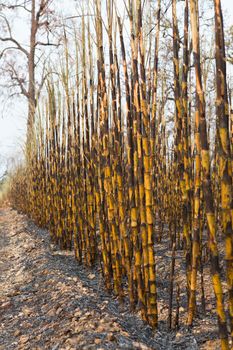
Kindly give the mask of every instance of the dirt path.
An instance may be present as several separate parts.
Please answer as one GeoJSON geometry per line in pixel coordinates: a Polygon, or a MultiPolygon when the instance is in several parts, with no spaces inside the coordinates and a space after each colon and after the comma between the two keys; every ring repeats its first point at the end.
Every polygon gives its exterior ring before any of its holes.
{"type": "Polygon", "coordinates": [[[138,315],[129,313],[127,301],[122,305],[104,290],[100,271],[87,269],[78,265],[71,252],[58,251],[50,242],[48,233],[38,228],[24,216],[9,208],[0,209],[0,350],[21,349],[49,349],[53,350],[72,349],[155,349],[159,350],[180,349],[199,349],[198,340],[194,335],[186,330],[168,333],[164,330],[153,331],[141,321],[138,315]]]}

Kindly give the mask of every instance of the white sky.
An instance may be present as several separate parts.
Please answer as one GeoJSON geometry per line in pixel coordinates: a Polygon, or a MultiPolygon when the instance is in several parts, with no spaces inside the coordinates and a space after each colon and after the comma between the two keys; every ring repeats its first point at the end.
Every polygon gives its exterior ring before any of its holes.
{"type": "MultiPolygon", "coordinates": [[[[0,105],[0,175],[5,167],[8,159],[11,157],[14,157],[20,154],[22,147],[25,133],[26,125],[26,117],[27,115],[25,106],[25,99],[22,97],[21,99],[17,99],[12,102],[11,106],[6,109],[4,105],[0,105]]],[[[224,18],[226,25],[233,24],[233,0],[222,0],[222,6],[225,11],[226,16],[224,18]]],[[[26,25],[22,25],[22,21],[19,20],[19,25],[17,25],[17,36],[20,42],[23,42],[25,39],[25,31],[26,25]]],[[[64,2],[67,6],[68,1],[60,1],[60,6],[62,2],[64,10],[64,2]]],[[[70,6],[68,6],[67,10],[71,11],[70,10],[70,6]]]]}

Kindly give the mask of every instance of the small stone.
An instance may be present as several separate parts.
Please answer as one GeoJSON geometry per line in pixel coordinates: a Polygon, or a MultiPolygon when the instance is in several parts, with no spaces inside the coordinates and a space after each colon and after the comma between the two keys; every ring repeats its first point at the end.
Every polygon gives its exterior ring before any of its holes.
{"type": "Polygon", "coordinates": [[[51,350],[58,350],[59,346],[59,343],[58,343],[54,345],[51,350]]]}
{"type": "Polygon", "coordinates": [[[96,327],[94,324],[89,324],[89,326],[88,327],[93,330],[97,328],[96,327]]]}
{"type": "Polygon", "coordinates": [[[21,342],[19,343],[25,344],[27,341],[28,343],[29,337],[30,336],[24,335],[22,336],[21,336],[19,341],[21,342]]]}
{"type": "Polygon", "coordinates": [[[20,294],[20,291],[19,290],[16,290],[12,291],[13,292],[9,295],[12,296],[16,296],[20,294]]]}
{"type": "Polygon", "coordinates": [[[127,337],[129,336],[129,333],[125,331],[122,331],[121,334],[127,337]]]}
{"type": "Polygon", "coordinates": [[[119,330],[119,324],[117,322],[113,322],[112,325],[112,329],[116,331],[119,330]]]}
{"type": "Polygon", "coordinates": [[[182,333],[178,332],[176,334],[176,338],[178,338],[182,337],[182,333]]]}
{"type": "Polygon", "coordinates": [[[22,311],[25,316],[29,316],[31,314],[31,310],[26,307],[25,306],[22,310],[22,311]]]}
{"type": "Polygon", "coordinates": [[[82,315],[82,311],[80,310],[78,310],[74,312],[74,316],[77,318],[78,318],[82,315]]]}
{"type": "Polygon", "coordinates": [[[108,333],[106,339],[109,341],[114,341],[116,339],[113,333],[109,333],[109,335],[108,333]]]}
{"type": "Polygon", "coordinates": [[[98,330],[97,328],[98,332],[102,333],[100,332],[105,332],[106,329],[107,328],[101,325],[99,325],[98,330]]]}
{"type": "Polygon", "coordinates": [[[68,338],[65,343],[67,344],[67,343],[71,346],[77,345],[78,341],[77,342],[77,337],[72,337],[74,338],[68,338]]]}
{"type": "Polygon", "coordinates": [[[10,301],[8,301],[6,302],[1,305],[1,309],[9,309],[7,308],[11,307],[11,305],[12,305],[10,301]]]}
{"type": "Polygon", "coordinates": [[[31,327],[31,323],[27,322],[23,322],[22,327],[26,329],[30,329],[31,327]]]}
{"type": "Polygon", "coordinates": [[[102,340],[98,338],[97,337],[94,341],[94,342],[96,345],[100,344],[102,340]]]}
{"type": "Polygon", "coordinates": [[[56,311],[56,315],[59,315],[63,310],[60,306],[56,311]]]}
{"type": "Polygon", "coordinates": [[[17,329],[14,333],[15,338],[16,337],[20,335],[21,335],[21,331],[17,329]]]}
{"type": "Polygon", "coordinates": [[[92,280],[95,278],[95,274],[92,274],[92,273],[88,275],[88,277],[91,281],[92,280]]]}
{"type": "Polygon", "coordinates": [[[47,314],[49,316],[55,316],[55,312],[52,308],[47,314]]]}

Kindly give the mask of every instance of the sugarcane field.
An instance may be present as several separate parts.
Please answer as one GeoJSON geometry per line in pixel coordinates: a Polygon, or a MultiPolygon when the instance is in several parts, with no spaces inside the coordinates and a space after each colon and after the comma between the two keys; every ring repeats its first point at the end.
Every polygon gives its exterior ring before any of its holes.
{"type": "Polygon", "coordinates": [[[199,350],[233,350],[233,0],[0,0],[0,350],[199,350]]]}

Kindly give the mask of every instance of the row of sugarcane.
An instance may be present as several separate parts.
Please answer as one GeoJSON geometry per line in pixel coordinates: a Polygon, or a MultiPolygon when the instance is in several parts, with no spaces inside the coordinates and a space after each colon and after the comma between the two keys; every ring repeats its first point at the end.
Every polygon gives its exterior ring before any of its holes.
{"type": "Polygon", "coordinates": [[[210,270],[216,302],[216,308],[222,349],[230,349],[226,317],[228,313],[231,332],[233,338],[233,255],[232,161],[232,122],[228,100],[223,22],[220,0],[215,0],[216,104],[216,145],[213,160],[215,166],[211,166],[204,91],[203,87],[199,27],[198,0],[185,0],[184,15],[183,54],[179,53],[180,41],[176,8],[176,0],[172,0],[172,13],[174,97],[173,130],[174,142],[171,146],[168,135],[170,131],[166,116],[166,107],[169,103],[166,70],[159,66],[161,12],[161,1],[157,0],[156,23],[153,47],[151,30],[149,37],[149,66],[146,57],[148,42],[143,25],[143,7],[140,0],[130,0],[125,4],[129,34],[130,54],[126,51],[125,27],[114,0],[106,0],[107,25],[103,26],[101,1],[97,0],[88,5],[94,12],[94,23],[84,13],[81,20],[81,39],[75,31],[72,50],[75,60],[71,57],[66,30],[64,29],[64,55],[56,75],[50,74],[47,80],[46,98],[39,104],[34,124],[27,142],[26,163],[25,169],[19,169],[12,181],[11,199],[15,206],[28,214],[38,225],[49,229],[52,239],[63,249],[74,249],[77,261],[91,267],[100,262],[106,288],[114,291],[121,301],[128,294],[131,309],[139,308],[143,319],[156,329],[158,325],[158,299],[155,261],[156,245],[166,240],[171,253],[171,263],[169,311],[169,324],[171,328],[175,274],[176,250],[183,249],[185,262],[187,298],[187,322],[190,327],[197,313],[197,280],[201,275],[201,297],[204,306],[205,301],[203,275],[205,236],[207,236],[210,270]],[[217,228],[221,233],[221,241],[225,241],[225,272],[228,289],[227,314],[225,310],[219,259],[217,228]],[[190,96],[194,92],[195,98],[195,109],[190,96]],[[191,68],[191,52],[193,56],[194,74],[191,68]],[[108,51],[104,50],[106,40],[108,51]],[[191,36],[189,31],[191,22],[191,36]]]}

